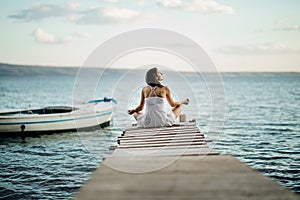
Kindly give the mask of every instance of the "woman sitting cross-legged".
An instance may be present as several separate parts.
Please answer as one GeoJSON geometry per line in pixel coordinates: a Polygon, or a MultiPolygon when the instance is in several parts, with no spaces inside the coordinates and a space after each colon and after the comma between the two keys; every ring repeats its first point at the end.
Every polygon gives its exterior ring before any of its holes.
{"type": "Polygon", "coordinates": [[[151,127],[158,127],[171,126],[175,124],[175,120],[180,114],[182,110],[182,104],[188,105],[189,99],[184,100],[179,102],[174,102],[171,96],[171,90],[166,86],[164,86],[160,83],[163,79],[163,75],[157,68],[153,68],[148,70],[146,74],[146,83],[149,85],[142,88],[141,98],[139,106],[136,109],[128,110],[128,114],[133,114],[137,122],[138,127],[142,127],[146,128],[151,127]],[[168,111],[166,109],[164,103],[166,99],[172,109],[168,111]],[[145,113],[141,113],[144,107],[146,101],[146,108],[145,113]]]}

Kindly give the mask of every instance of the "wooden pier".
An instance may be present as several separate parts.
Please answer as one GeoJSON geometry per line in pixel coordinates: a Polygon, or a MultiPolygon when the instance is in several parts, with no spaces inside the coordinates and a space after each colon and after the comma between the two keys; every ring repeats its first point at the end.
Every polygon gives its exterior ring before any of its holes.
{"type": "Polygon", "coordinates": [[[81,200],[105,199],[103,200],[124,199],[132,200],[169,199],[175,200],[184,199],[210,199],[215,200],[222,199],[235,200],[251,199],[255,200],[274,199],[300,199],[300,197],[259,172],[251,168],[245,164],[230,156],[226,155],[221,155],[216,151],[209,147],[209,142],[194,124],[196,123],[183,123],[178,126],[161,128],[143,129],[132,127],[126,129],[118,139],[118,145],[111,147],[114,150],[112,154],[106,156],[103,163],[94,173],[90,179],[80,189],[75,199],[81,200]]]}

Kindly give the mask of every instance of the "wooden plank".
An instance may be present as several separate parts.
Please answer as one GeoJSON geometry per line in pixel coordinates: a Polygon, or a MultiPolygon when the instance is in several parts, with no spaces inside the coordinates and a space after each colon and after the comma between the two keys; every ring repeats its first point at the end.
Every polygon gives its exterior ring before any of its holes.
{"type": "Polygon", "coordinates": [[[121,136],[130,135],[151,135],[156,134],[154,135],[160,134],[175,133],[190,132],[195,132],[200,133],[200,130],[195,128],[196,129],[189,129],[179,130],[163,131],[156,131],[140,132],[126,132],[121,136]]]}
{"type": "Polygon", "coordinates": [[[127,128],[123,131],[126,132],[139,132],[143,131],[141,132],[156,131],[166,131],[184,129],[198,128],[195,126],[173,126],[171,127],[166,127],[150,128],[138,128],[130,129],[127,128]]]}
{"type": "MultiPolygon", "coordinates": [[[[158,150],[163,148],[166,149],[183,149],[192,148],[196,149],[201,148],[211,148],[206,144],[204,145],[199,145],[183,146],[172,146],[156,147],[148,147],[142,148],[144,147],[137,148],[137,150],[158,150]]],[[[116,149],[120,146],[116,145],[115,145],[116,149]]],[[[134,149],[136,148],[131,148],[134,149]]]]}
{"type": "Polygon", "coordinates": [[[152,142],[148,142],[142,143],[144,142],[138,143],[121,143],[120,146],[121,148],[125,146],[127,147],[131,146],[135,147],[134,146],[146,145],[144,146],[151,145],[164,145],[166,146],[170,144],[174,144],[178,145],[182,144],[186,146],[190,144],[196,143],[200,143],[207,144],[206,141],[200,140],[178,140],[180,141],[175,141],[171,142],[167,141],[163,141],[159,142],[160,141],[152,142]]]}
{"type": "Polygon", "coordinates": [[[206,140],[200,139],[194,139],[196,140],[190,139],[185,139],[183,140],[166,140],[162,141],[142,142],[134,143],[136,142],[132,142],[122,143],[118,146],[123,146],[127,144],[128,144],[127,146],[144,145],[150,144],[148,145],[155,144],[171,144],[184,143],[188,144],[190,143],[201,142],[206,144],[206,140]]]}
{"type": "Polygon", "coordinates": [[[134,136],[124,137],[120,137],[116,140],[130,140],[139,140],[162,139],[171,139],[169,140],[176,138],[189,138],[200,137],[205,138],[203,134],[199,133],[191,133],[187,134],[180,134],[174,135],[176,134],[170,135],[156,135],[150,136],[152,135],[144,136],[134,136]]]}
{"type": "Polygon", "coordinates": [[[133,133],[126,133],[125,135],[121,135],[124,136],[128,137],[143,136],[148,136],[163,135],[177,135],[188,134],[195,133],[199,133],[201,132],[196,130],[194,131],[189,131],[173,132],[155,132],[144,134],[145,133],[141,133],[135,134],[137,133],[131,134],[133,133]]]}
{"type": "Polygon", "coordinates": [[[183,127],[167,128],[152,128],[154,129],[141,128],[133,130],[129,130],[125,129],[125,132],[142,132],[140,131],[145,132],[160,131],[169,131],[178,130],[191,129],[195,129],[199,128],[194,126],[191,126],[187,127],[183,127]]]}
{"type": "Polygon", "coordinates": [[[172,134],[176,134],[193,133],[202,133],[197,129],[190,129],[186,130],[187,129],[183,130],[179,130],[165,131],[160,131],[144,132],[127,132],[121,135],[122,136],[131,136],[148,135],[155,135],[172,134]]]}
{"type": "Polygon", "coordinates": [[[127,127],[125,130],[127,131],[131,130],[129,131],[140,130],[149,130],[164,129],[173,129],[185,127],[194,127],[197,125],[193,122],[191,123],[181,123],[173,126],[167,127],[150,128],[139,128],[136,126],[127,127]]]}
{"type": "Polygon", "coordinates": [[[168,139],[179,138],[192,137],[190,138],[195,137],[200,137],[204,138],[204,135],[200,133],[193,133],[189,134],[185,134],[169,135],[163,135],[147,136],[132,136],[126,137],[128,136],[122,136],[118,137],[118,140],[137,140],[146,139],[144,140],[151,139],[168,139]]]}
{"type": "Polygon", "coordinates": [[[119,144],[122,145],[133,145],[137,144],[141,145],[142,144],[158,144],[169,143],[173,143],[196,142],[196,141],[199,142],[205,142],[206,144],[206,140],[201,138],[188,138],[184,139],[177,139],[161,140],[145,141],[141,140],[131,141],[123,141],[121,140],[119,144]]]}
{"type": "Polygon", "coordinates": [[[176,134],[164,134],[148,135],[142,135],[128,136],[124,135],[126,136],[118,136],[118,139],[122,139],[126,140],[126,139],[130,140],[136,138],[156,138],[163,137],[167,138],[182,137],[187,137],[200,136],[204,137],[204,134],[197,132],[191,132],[193,133],[188,133],[180,134],[182,133],[176,134]]]}
{"type": "Polygon", "coordinates": [[[190,129],[199,128],[195,126],[178,126],[176,127],[166,127],[150,128],[143,128],[129,129],[125,129],[124,132],[137,132],[144,131],[142,132],[155,131],[166,131],[175,130],[190,129]]]}
{"type": "Polygon", "coordinates": [[[122,140],[122,139],[117,142],[120,144],[136,144],[145,143],[162,142],[178,141],[193,140],[194,140],[206,142],[212,142],[212,140],[208,140],[202,137],[203,136],[198,137],[197,136],[193,137],[189,137],[175,138],[167,138],[159,139],[155,138],[143,139],[138,139],[126,140],[122,140]]]}
{"type": "Polygon", "coordinates": [[[187,142],[185,143],[166,143],[156,144],[152,144],[146,145],[148,144],[144,144],[138,145],[140,144],[132,145],[119,145],[118,148],[139,148],[144,147],[142,148],[149,147],[157,147],[174,146],[183,146],[200,145],[204,145],[207,143],[203,142],[187,142]]]}
{"type": "Polygon", "coordinates": [[[152,150],[146,149],[140,150],[142,149],[130,149],[128,150],[116,149],[112,155],[109,155],[105,157],[105,159],[111,157],[118,157],[137,156],[189,156],[208,155],[217,155],[220,153],[212,150],[213,149],[207,148],[190,148],[192,149],[188,148],[184,149],[183,148],[179,149],[166,149],[162,148],[158,150],[152,150]]]}
{"type": "Polygon", "coordinates": [[[183,152],[188,152],[186,151],[193,152],[211,152],[218,153],[218,154],[220,153],[210,148],[209,146],[205,145],[200,145],[203,147],[199,148],[199,146],[179,146],[175,148],[175,146],[163,147],[155,147],[137,148],[127,148],[129,149],[118,148],[114,151],[112,155],[116,155],[123,152],[129,153],[140,154],[140,155],[155,152],[157,153],[162,152],[178,152],[179,157],[183,152]],[[118,154],[115,154],[116,153],[118,154]]]}
{"type": "MultiPolygon", "coordinates": [[[[172,146],[156,147],[144,147],[146,148],[140,147],[136,149],[138,149],[145,150],[143,149],[154,150],[158,150],[162,148],[169,149],[179,149],[194,148],[198,149],[199,148],[209,148],[209,146],[207,145],[201,145],[203,144],[199,145],[185,146],[172,146]]],[[[114,150],[118,148],[120,146],[118,145],[113,145],[108,149],[113,150],[114,150]]],[[[123,149],[125,149],[124,147],[123,149]]],[[[134,149],[133,147],[132,149],[134,149]]]]}

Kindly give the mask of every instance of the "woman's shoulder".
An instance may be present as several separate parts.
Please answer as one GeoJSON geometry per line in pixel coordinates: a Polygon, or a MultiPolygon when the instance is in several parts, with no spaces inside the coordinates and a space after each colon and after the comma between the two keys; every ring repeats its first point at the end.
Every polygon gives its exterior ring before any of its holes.
{"type": "Polygon", "coordinates": [[[146,85],[148,86],[145,86],[141,89],[144,91],[150,90],[150,86],[146,85]]]}
{"type": "Polygon", "coordinates": [[[142,92],[145,94],[149,93],[151,89],[150,86],[145,86],[142,88],[142,92]]]}
{"type": "Polygon", "coordinates": [[[161,87],[163,90],[169,91],[170,90],[168,86],[165,85],[161,87]]]}

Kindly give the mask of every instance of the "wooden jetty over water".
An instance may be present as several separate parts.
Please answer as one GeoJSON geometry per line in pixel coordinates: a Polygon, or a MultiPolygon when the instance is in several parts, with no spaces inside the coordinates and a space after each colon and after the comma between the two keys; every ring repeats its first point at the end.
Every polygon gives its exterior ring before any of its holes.
{"type": "Polygon", "coordinates": [[[251,199],[255,200],[274,199],[300,199],[299,196],[241,162],[231,156],[225,155],[221,155],[216,151],[209,147],[209,142],[199,130],[194,123],[182,123],[178,126],[159,128],[144,129],[133,127],[127,128],[118,139],[118,145],[111,147],[114,150],[112,154],[106,156],[102,165],[96,170],[92,176],[79,191],[75,199],[82,200],[105,199],[103,200],[124,199],[132,200],[169,199],[175,200],[188,199],[236,200],[251,199]]]}

